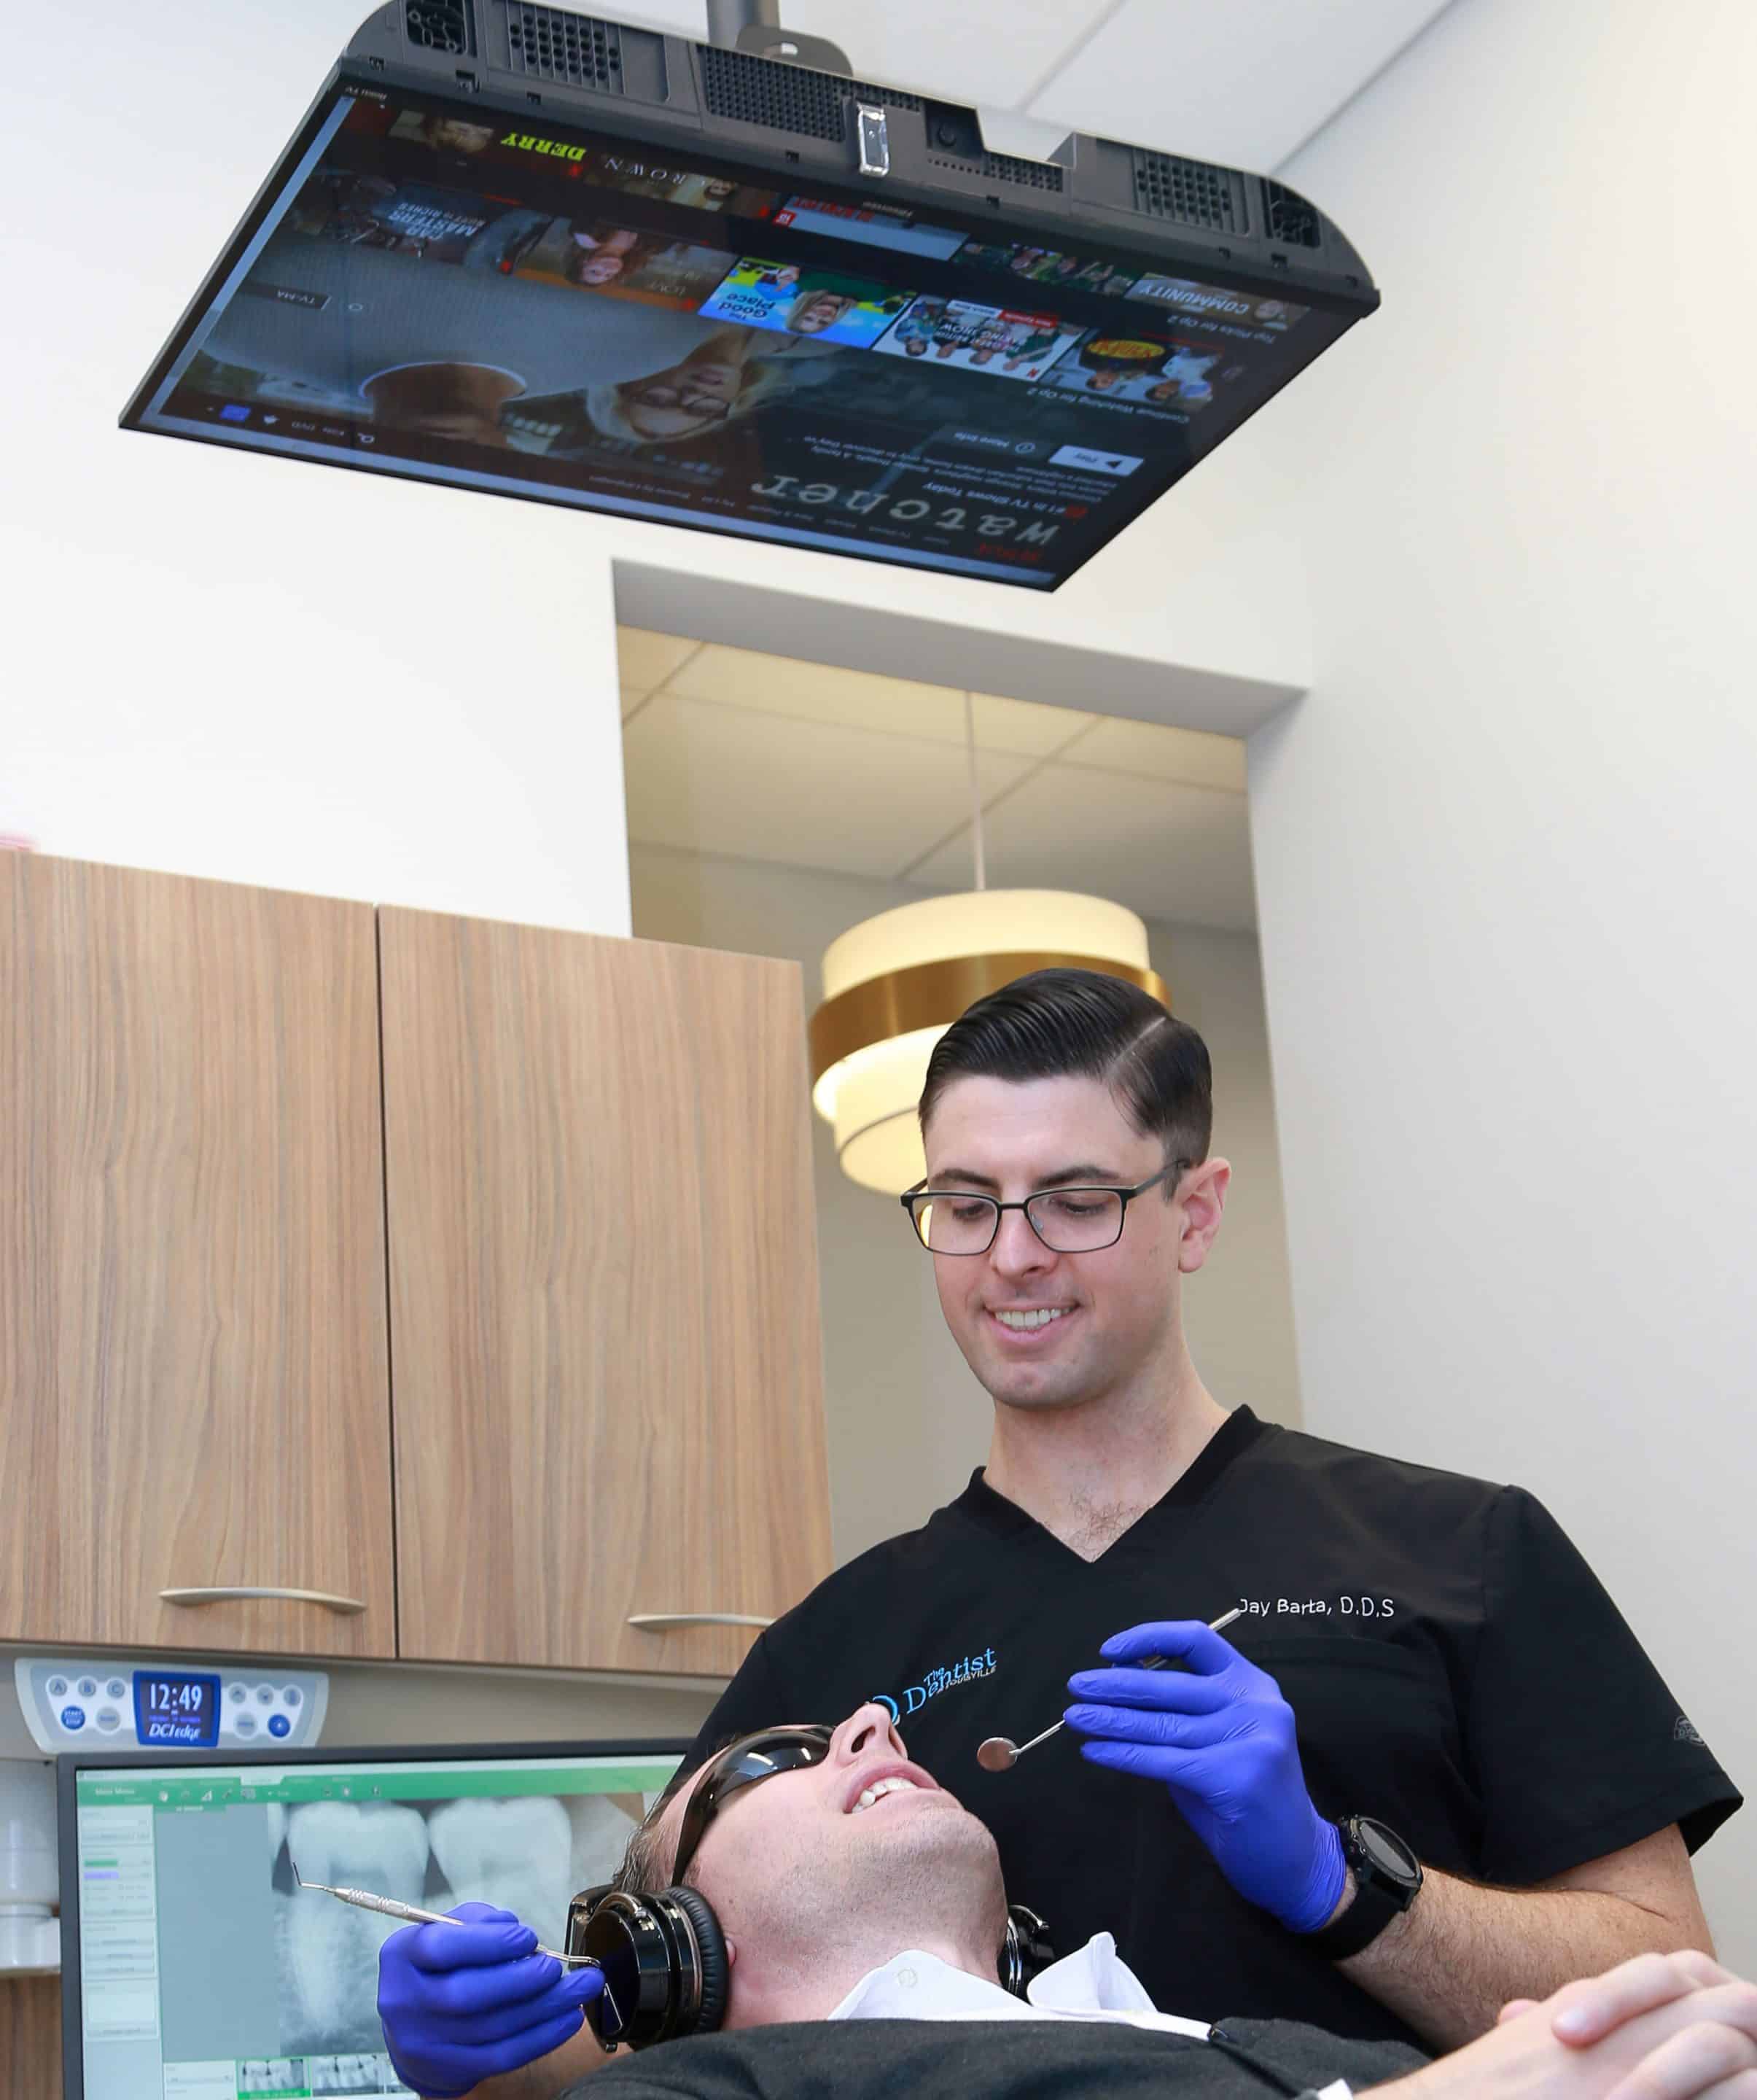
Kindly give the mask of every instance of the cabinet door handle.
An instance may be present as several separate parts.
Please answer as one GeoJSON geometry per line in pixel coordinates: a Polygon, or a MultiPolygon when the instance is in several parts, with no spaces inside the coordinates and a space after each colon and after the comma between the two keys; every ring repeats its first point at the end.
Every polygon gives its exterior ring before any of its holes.
{"type": "Polygon", "coordinates": [[[698,1626],[725,1626],[766,1628],[775,1623],[772,1617],[729,1612],[685,1612],[630,1615],[626,1623],[644,1632],[657,1634],[676,1629],[698,1626]]]}
{"type": "Polygon", "coordinates": [[[365,1602],[346,1596],[297,1588],[226,1586],[163,1590],[159,1594],[161,1600],[175,1606],[192,1607],[234,1600],[280,1600],[318,1604],[341,1616],[364,1613],[368,1608],[365,1602]]]}

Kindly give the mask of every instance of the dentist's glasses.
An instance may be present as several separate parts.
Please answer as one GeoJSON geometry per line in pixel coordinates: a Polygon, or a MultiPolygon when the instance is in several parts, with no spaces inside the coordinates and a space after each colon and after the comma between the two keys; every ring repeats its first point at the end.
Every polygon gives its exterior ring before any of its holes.
{"type": "Polygon", "coordinates": [[[1131,1187],[1090,1185],[1061,1187],[1041,1191],[1021,1201],[1005,1202],[971,1191],[932,1189],[919,1184],[901,1197],[921,1246],[934,1255],[979,1255],[989,1251],[997,1238],[1002,1212],[1021,1210],[1039,1240],[1053,1252],[1078,1253],[1101,1251],[1121,1240],[1128,1202],[1183,1171],[1192,1162],[1179,1159],[1169,1162],[1158,1173],[1131,1187]]]}

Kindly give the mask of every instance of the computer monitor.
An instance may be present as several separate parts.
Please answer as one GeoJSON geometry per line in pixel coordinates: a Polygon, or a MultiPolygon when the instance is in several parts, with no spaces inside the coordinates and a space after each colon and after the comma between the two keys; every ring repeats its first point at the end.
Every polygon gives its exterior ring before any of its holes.
{"type": "Polygon", "coordinates": [[[570,1899],[613,1873],[629,1835],[688,1749],[680,1740],[509,1746],[64,1756],[59,1760],[65,2100],[285,2100],[405,2092],[390,2066],[376,2010],[378,1948],[399,1922],[296,1886],[293,1862],[306,1880],[368,1889],[437,1912],[473,1900],[513,1909],[552,1948],[563,1944],[570,1899]]]}

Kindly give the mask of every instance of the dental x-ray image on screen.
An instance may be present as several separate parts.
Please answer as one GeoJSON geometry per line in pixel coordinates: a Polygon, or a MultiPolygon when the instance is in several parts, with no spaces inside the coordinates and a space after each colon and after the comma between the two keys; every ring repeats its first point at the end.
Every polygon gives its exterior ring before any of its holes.
{"type": "Polygon", "coordinates": [[[329,1800],[267,1808],[282,2046],[306,2056],[381,2048],[376,2004],[378,1948],[399,1921],[298,1890],[292,1877],[293,1862],[307,1879],[367,1890],[438,1912],[470,1901],[512,1909],[553,1947],[563,1939],[571,1895],[611,1873],[644,1807],[640,1796],[534,1795],[410,1802],[329,1800]]]}
{"type": "Polygon", "coordinates": [[[215,1763],[183,1757],[85,1761],[63,1778],[63,1842],[75,1848],[63,1878],[75,1891],[64,1921],[64,1968],[78,1996],[77,2047],[70,2037],[65,2100],[291,2100],[403,2092],[386,2055],[376,2006],[379,1948],[399,1922],[298,1886],[294,1878],[362,1889],[437,1912],[476,1901],[513,1911],[549,1946],[563,1941],[570,1898],[614,1872],[631,1832],[676,1767],[681,1744],[525,1754],[300,1754],[215,1763]]]}

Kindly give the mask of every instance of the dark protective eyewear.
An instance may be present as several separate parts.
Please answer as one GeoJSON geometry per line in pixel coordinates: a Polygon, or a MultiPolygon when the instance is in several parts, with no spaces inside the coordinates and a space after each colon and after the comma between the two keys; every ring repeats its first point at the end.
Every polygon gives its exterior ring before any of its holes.
{"type": "Polygon", "coordinates": [[[768,1778],[821,1764],[829,1757],[834,1732],[828,1726],[804,1725],[775,1728],[742,1738],[711,1758],[689,1795],[683,1814],[669,1886],[677,1887],[708,1829],[727,1801],[740,1791],[768,1778]]]}
{"type": "Polygon", "coordinates": [[[930,1189],[923,1182],[900,1197],[920,1244],[932,1254],[962,1256],[984,1255],[995,1242],[1003,1211],[1021,1210],[1039,1240],[1053,1252],[1080,1253],[1102,1251],[1120,1240],[1129,1202],[1190,1167],[1192,1162],[1175,1158],[1153,1176],[1133,1186],[1081,1185],[1052,1188],[1019,1201],[1005,1202],[971,1191],[930,1189]]]}

